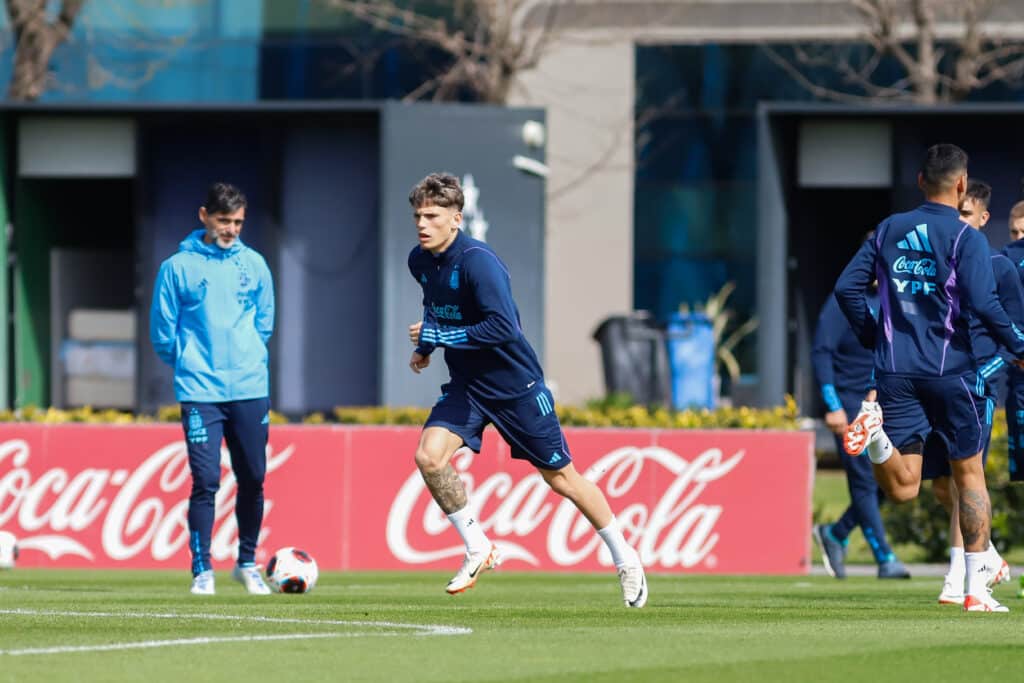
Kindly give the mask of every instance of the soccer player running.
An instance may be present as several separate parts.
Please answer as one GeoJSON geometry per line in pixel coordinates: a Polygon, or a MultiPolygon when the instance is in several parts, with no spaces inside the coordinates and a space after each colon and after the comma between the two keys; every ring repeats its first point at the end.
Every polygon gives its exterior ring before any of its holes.
{"type": "Polygon", "coordinates": [[[624,603],[628,607],[643,607],[649,595],[645,575],[638,553],[628,545],[602,491],[575,469],[536,355],[521,331],[518,310],[512,297],[509,270],[489,246],[460,231],[464,198],[458,179],[449,174],[430,174],[412,189],[409,199],[420,244],[410,252],[407,265],[423,291],[424,318],[409,327],[409,338],[415,347],[409,366],[417,374],[429,365],[432,352],[442,347],[451,377],[426,421],[414,459],[431,494],[461,536],[467,548],[463,564],[445,588],[452,595],[472,587],[482,572],[500,564],[500,555],[475,518],[462,481],[449,462],[454,454],[463,445],[479,453],[482,433],[487,424],[493,424],[511,448],[512,457],[529,461],[554,491],[572,501],[593,526],[606,545],[619,575],[624,603]]]}
{"type": "MultiPolygon", "coordinates": [[[[1010,367],[1008,375],[1008,386],[1005,404],[1008,430],[1008,467],[1011,481],[1024,481],[1024,371],[1017,367],[1010,367]]],[[[1016,203],[1011,209],[1008,221],[1009,232],[1012,242],[1004,247],[1003,252],[1016,267],[1019,275],[1024,281],[1024,201],[1016,203]]]]}
{"type": "MultiPolygon", "coordinates": [[[[951,472],[949,462],[941,442],[926,440],[922,470],[922,479],[933,479],[933,493],[950,515],[950,541],[949,566],[938,600],[939,604],[963,605],[965,597],[966,566],[963,534],[960,527],[956,488],[950,477],[951,472]]],[[[982,457],[983,467],[987,462],[991,433],[991,416],[1003,387],[1007,362],[1013,357],[998,345],[978,318],[972,314],[969,327],[975,362],[985,382],[986,406],[985,436],[982,457]]],[[[990,248],[990,255],[998,300],[1012,321],[1024,320],[1024,291],[1015,268],[1008,258],[990,248]]],[[[991,198],[991,186],[979,180],[970,180],[960,210],[961,219],[976,230],[982,230],[990,218],[988,209],[991,198]]],[[[990,541],[988,551],[993,563],[999,569],[990,577],[990,585],[1011,580],[1009,566],[1000,556],[990,541]]]]}
{"type": "Polygon", "coordinates": [[[890,216],[878,226],[874,239],[867,241],[839,277],[834,296],[861,340],[875,340],[876,403],[872,392],[862,404],[861,412],[848,430],[844,445],[848,453],[859,453],[866,447],[877,480],[892,500],[907,501],[918,495],[922,476],[922,455],[925,438],[938,439],[948,456],[957,493],[961,528],[966,551],[967,589],[963,608],[968,611],[1008,611],[987,590],[993,575],[999,568],[989,551],[991,511],[982,462],[986,417],[990,418],[984,380],[972,354],[968,311],[977,316],[1016,359],[1024,356],[1024,334],[1011,322],[997,298],[987,240],[960,219],[959,208],[967,188],[967,154],[955,145],[941,144],[928,148],[917,181],[927,200],[918,209],[890,216]],[[865,293],[876,278],[879,284],[880,314],[877,325],[869,310],[865,293]]]}
{"type": "Polygon", "coordinates": [[[263,257],[238,238],[244,224],[247,200],[236,187],[223,183],[212,184],[198,214],[203,225],[180,243],[178,252],[163,262],[158,272],[151,310],[150,337],[158,356],[174,368],[174,386],[186,439],[192,480],[188,512],[193,581],[190,588],[192,594],[211,595],[216,591],[209,549],[215,513],[215,498],[220,483],[222,438],[226,439],[237,484],[235,511],[239,536],[237,563],[231,575],[252,594],[270,594],[254,561],[264,509],[263,483],[265,477],[269,419],[268,341],[272,333],[275,303],[271,274],[263,257]]]}
{"type": "MultiPolygon", "coordinates": [[[[879,505],[884,496],[873,476],[871,464],[867,458],[851,456],[843,449],[843,436],[848,428],[848,415],[856,415],[862,398],[871,382],[874,355],[858,340],[831,293],[821,312],[814,338],[811,356],[814,369],[828,411],[825,416],[825,424],[834,434],[840,459],[846,473],[850,504],[836,523],[815,525],[813,535],[821,551],[826,571],[835,578],[845,579],[845,557],[849,534],[856,526],[860,527],[876,561],[878,579],[910,578],[909,572],[896,557],[887,541],[879,505]]],[[[878,295],[871,289],[868,293],[868,305],[873,313],[878,310],[878,295]]]]}

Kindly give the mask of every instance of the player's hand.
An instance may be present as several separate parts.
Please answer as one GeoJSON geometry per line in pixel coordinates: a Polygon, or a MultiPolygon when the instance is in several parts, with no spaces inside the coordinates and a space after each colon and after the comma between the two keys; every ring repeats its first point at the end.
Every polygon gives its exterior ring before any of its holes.
{"type": "Polygon", "coordinates": [[[414,346],[419,346],[420,333],[424,322],[420,321],[409,326],[408,330],[409,338],[411,342],[414,346]]]}
{"type": "Polygon", "coordinates": [[[848,425],[848,419],[844,409],[841,408],[838,410],[826,413],[825,418],[825,423],[829,430],[838,435],[843,435],[848,425]]]}
{"type": "Polygon", "coordinates": [[[427,368],[430,364],[430,355],[425,356],[417,352],[413,352],[409,365],[413,372],[419,375],[423,369],[427,368]]]}
{"type": "Polygon", "coordinates": [[[1011,363],[1019,369],[1024,369],[1024,358],[1020,358],[1022,359],[1016,359],[1011,363]]]}

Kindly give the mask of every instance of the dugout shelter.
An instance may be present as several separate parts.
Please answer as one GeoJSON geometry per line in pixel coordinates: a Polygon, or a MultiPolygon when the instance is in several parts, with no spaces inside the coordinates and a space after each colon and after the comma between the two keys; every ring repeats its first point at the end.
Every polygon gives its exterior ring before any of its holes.
{"type": "Polygon", "coordinates": [[[409,275],[405,259],[417,242],[407,198],[410,188],[430,171],[450,171],[473,187],[470,220],[509,265],[525,332],[539,353],[543,348],[544,149],[536,134],[544,111],[476,105],[364,102],[263,102],[251,105],[4,105],[0,112],[0,225],[7,225],[0,248],[0,407],[104,405],[147,412],[175,403],[169,369],[158,360],[148,341],[148,312],[158,266],[199,223],[196,214],[210,182],[224,180],[240,186],[250,200],[242,240],[265,255],[275,278],[277,301],[276,331],[270,345],[272,405],[286,414],[302,415],[343,405],[431,405],[444,379],[443,363],[434,363],[424,378],[409,373],[407,326],[422,317],[421,293],[409,275]]]}
{"type": "Polygon", "coordinates": [[[1001,248],[1008,240],[1007,218],[1012,205],[1024,198],[1024,138],[1018,132],[1024,105],[1011,103],[854,107],[849,105],[762,103],[758,110],[757,305],[759,320],[758,366],[760,370],[760,401],[766,405],[776,404],[785,392],[793,392],[806,414],[820,414],[821,402],[809,356],[817,317],[838,276],[868,233],[889,214],[912,209],[924,200],[915,180],[926,148],[942,141],[960,146],[969,154],[969,174],[992,185],[991,218],[984,231],[992,247],[1001,248]]]}

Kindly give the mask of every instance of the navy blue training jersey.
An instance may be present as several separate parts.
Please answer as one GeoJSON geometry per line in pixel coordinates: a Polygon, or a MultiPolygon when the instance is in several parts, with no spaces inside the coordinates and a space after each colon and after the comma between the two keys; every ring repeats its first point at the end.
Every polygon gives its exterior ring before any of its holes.
{"type": "Polygon", "coordinates": [[[1024,279],[1024,239],[1011,242],[1004,246],[1002,250],[1003,254],[1008,257],[1015,267],[1022,271],[1021,275],[1024,279]]]}
{"type": "MultiPolygon", "coordinates": [[[[990,254],[997,296],[1012,323],[1019,328],[1024,324],[1024,289],[1017,269],[1011,261],[1002,253],[990,249],[990,254]]],[[[971,315],[970,330],[975,358],[978,367],[984,367],[987,378],[1015,358],[1006,348],[997,343],[989,331],[976,315],[971,315]]]]}
{"type": "Polygon", "coordinates": [[[956,208],[928,201],[915,210],[892,215],[879,224],[872,239],[868,239],[841,274],[835,290],[836,299],[860,340],[875,339],[875,366],[878,373],[931,377],[950,376],[977,369],[969,332],[970,311],[978,317],[999,343],[1005,346],[1014,357],[1024,357],[1024,334],[1010,320],[997,299],[989,246],[985,237],[962,221],[956,208]],[[864,293],[877,278],[881,311],[877,323],[869,312],[864,293]]]}
{"type": "Polygon", "coordinates": [[[423,326],[417,351],[425,355],[440,347],[445,347],[445,359],[453,381],[464,386],[474,397],[503,400],[517,398],[526,394],[543,380],[543,373],[535,353],[522,333],[518,311],[511,293],[510,275],[507,268],[488,245],[459,232],[450,246],[438,256],[417,246],[408,257],[409,270],[423,289],[423,326]]]}
{"type": "MultiPolygon", "coordinates": [[[[872,351],[864,346],[854,333],[849,323],[843,314],[834,296],[830,295],[822,309],[815,332],[811,354],[812,364],[827,408],[830,412],[842,409],[844,403],[859,403],[869,388],[874,364],[872,351]]],[[[868,303],[871,311],[878,312],[878,298],[874,292],[868,292],[868,303]]]]}

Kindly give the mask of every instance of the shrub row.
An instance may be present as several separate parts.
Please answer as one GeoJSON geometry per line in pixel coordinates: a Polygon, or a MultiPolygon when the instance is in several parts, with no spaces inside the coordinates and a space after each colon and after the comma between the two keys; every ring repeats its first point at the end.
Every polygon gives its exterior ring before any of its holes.
{"type": "MultiPolygon", "coordinates": [[[[787,396],[784,404],[773,408],[725,407],[713,410],[695,410],[675,411],[629,404],[620,398],[592,403],[585,407],[557,406],[557,413],[564,426],[697,429],[795,430],[805,426],[794,400],[787,396]]],[[[180,407],[175,405],[160,408],[156,415],[140,415],[112,410],[94,410],[87,407],[73,410],[43,409],[31,406],[13,411],[0,411],[0,422],[77,423],[118,424],[180,421],[180,407]]],[[[424,424],[430,409],[414,407],[337,407],[330,414],[314,413],[297,420],[305,424],[415,425],[424,424]]],[[[271,424],[283,424],[291,422],[285,415],[271,411],[271,424]]]]}

